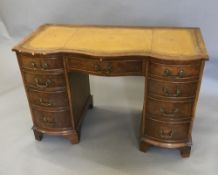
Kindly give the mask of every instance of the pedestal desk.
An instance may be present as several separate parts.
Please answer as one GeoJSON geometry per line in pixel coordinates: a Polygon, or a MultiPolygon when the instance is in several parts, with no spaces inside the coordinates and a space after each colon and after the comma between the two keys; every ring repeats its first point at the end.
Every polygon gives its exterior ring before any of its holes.
{"type": "Polygon", "coordinates": [[[16,52],[32,116],[33,124],[33,130],[36,140],[41,140],[44,133],[52,135],[62,135],[69,139],[72,144],[79,143],[80,130],[85,113],[89,108],[93,108],[93,101],[90,93],[89,74],[103,76],[145,76],[144,102],[141,121],[139,143],[139,147],[141,151],[146,151],[149,146],[157,146],[167,148],[179,148],[182,157],[189,157],[191,148],[191,136],[196,107],[198,99],[204,64],[208,57],[201,33],[199,28],[135,27],[99,26],[89,26],[57,25],[47,24],[40,27],[16,46],[12,49],[16,52]]]}

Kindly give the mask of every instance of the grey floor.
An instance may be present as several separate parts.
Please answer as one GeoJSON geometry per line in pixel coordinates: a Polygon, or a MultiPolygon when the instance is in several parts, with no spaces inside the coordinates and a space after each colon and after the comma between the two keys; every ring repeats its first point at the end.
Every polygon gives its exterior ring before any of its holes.
{"type": "Polygon", "coordinates": [[[177,150],[152,148],[146,153],[139,152],[137,143],[138,131],[142,105],[142,97],[135,94],[143,94],[143,78],[139,77],[129,77],[137,80],[142,87],[133,85],[125,86],[129,79],[109,78],[105,79],[101,77],[91,77],[92,89],[95,99],[95,108],[87,113],[82,130],[81,142],[76,145],[71,145],[68,140],[61,137],[45,136],[41,142],[35,141],[31,129],[32,123],[23,87],[21,86],[0,95],[0,126],[1,130],[0,135],[0,175],[30,175],[47,174],[58,175],[62,174],[66,175],[99,174],[160,174],[169,175],[182,174],[186,175],[191,174],[204,174],[213,175],[217,174],[218,166],[218,127],[217,98],[218,94],[209,93],[205,94],[209,90],[204,88],[207,84],[214,88],[214,82],[206,79],[204,82],[197,110],[197,115],[193,131],[193,143],[191,157],[187,159],[182,159],[177,150]],[[119,82],[123,81],[122,86],[119,82]]]}

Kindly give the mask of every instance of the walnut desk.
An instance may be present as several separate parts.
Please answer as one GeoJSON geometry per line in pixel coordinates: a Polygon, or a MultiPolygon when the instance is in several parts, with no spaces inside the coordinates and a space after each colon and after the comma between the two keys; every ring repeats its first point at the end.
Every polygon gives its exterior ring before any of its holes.
{"type": "Polygon", "coordinates": [[[205,61],[208,57],[201,33],[199,28],[175,28],[135,27],[89,26],[57,25],[49,25],[48,24],[40,27],[12,49],[16,52],[32,116],[34,133],[37,140],[41,140],[44,133],[54,135],[62,135],[69,139],[73,144],[79,142],[80,130],[83,118],[87,109],[93,107],[93,101],[90,93],[89,78],[89,74],[103,76],[145,76],[144,102],[140,130],[139,146],[140,150],[144,151],[151,146],[158,146],[168,148],[179,148],[182,157],[189,157],[191,148],[191,134],[199,92],[204,65],[205,61]]]}

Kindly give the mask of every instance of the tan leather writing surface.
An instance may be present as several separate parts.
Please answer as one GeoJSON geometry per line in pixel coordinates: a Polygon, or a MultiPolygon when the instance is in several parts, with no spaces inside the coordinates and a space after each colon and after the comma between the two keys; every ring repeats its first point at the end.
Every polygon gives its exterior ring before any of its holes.
{"type": "Polygon", "coordinates": [[[168,29],[154,29],[153,32],[152,52],[160,54],[169,55],[187,55],[189,56],[200,53],[199,52],[198,47],[196,47],[195,38],[193,38],[193,34],[194,34],[192,30],[176,29],[178,30],[168,29]]]}
{"type": "Polygon", "coordinates": [[[176,57],[181,60],[192,58],[207,58],[206,50],[202,39],[198,29],[196,28],[143,28],[119,27],[81,26],[77,26],[45,25],[34,34],[27,39],[27,40],[17,47],[22,51],[22,47],[25,51],[44,52],[56,52],[61,51],[90,54],[93,55],[113,56],[120,55],[137,55],[154,56],[168,59],[168,57],[176,57]]]}

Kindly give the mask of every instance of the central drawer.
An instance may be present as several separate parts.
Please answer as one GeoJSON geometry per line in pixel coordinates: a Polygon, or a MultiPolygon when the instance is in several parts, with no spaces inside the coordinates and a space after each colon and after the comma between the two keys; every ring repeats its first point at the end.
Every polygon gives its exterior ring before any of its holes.
{"type": "Polygon", "coordinates": [[[141,60],[133,59],[127,59],[123,58],[123,60],[121,59],[113,59],[115,60],[107,59],[100,59],[102,58],[96,59],[87,59],[70,57],[69,59],[68,57],[68,70],[72,70],[81,71],[89,73],[98,75],[111,76],[131,75],[141,75],[142,73],[142,58],[141,60]]]}

